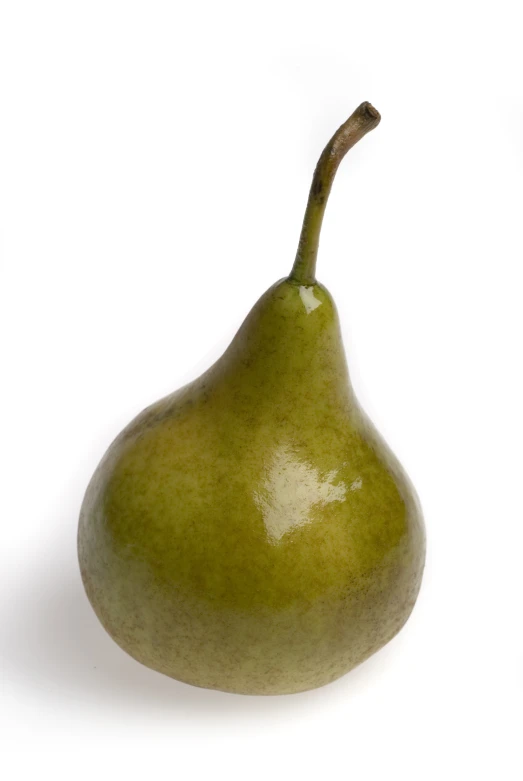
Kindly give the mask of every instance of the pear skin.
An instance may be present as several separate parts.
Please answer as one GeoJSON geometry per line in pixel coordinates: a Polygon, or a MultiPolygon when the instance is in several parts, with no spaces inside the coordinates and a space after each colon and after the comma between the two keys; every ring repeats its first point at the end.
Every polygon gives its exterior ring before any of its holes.
{"type": "Polygon", "coordinates": [[[388,642],[408,620],[419,591],[425,559],[425,533],[419,502],[408,477],[357,402],[349,378],[336,307],[328,291],[315,280],[315,262],[323,211],[338,163],[349,148],[380,121],[371,104],[362,104],[331,140],[316,168],[297,257],[291,275],[272,286],[256,303],[223,356],[198,379],[143,411],[112,443],[89,484],[80,514],[78,545],[81,572],[88,598],[105,629],[126,652],[152,669],[193,685],[244,694],[281,694],[298,692],[327,684],[351,670],[388,642]]]}

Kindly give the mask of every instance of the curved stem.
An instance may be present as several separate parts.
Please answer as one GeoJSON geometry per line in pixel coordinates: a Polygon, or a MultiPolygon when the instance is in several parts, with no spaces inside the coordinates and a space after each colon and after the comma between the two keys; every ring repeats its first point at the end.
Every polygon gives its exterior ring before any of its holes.
{"type": "Polygon", "coordinates": [[[315,280],[315,273],[319,239],[324,212],[336,172],[341,161],[350,148],[356,144],[363,136],[379,124],[381,117],[377,110],[368,102],[363,102],[343,125],[338,129],[325,148],[320,157],[314,173],[305,214],[296,257],[289,279],[301,285],[313,284],[315,280]]]}

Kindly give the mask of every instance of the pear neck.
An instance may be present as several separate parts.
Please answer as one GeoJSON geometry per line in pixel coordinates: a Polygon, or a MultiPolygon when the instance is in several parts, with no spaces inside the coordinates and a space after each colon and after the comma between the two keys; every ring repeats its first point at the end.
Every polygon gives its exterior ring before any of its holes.
{"type": "Polygon", "coordinates": [[[339,164],[347,152],[365,135],[379,124],[381,117],[377,110],[368,102],[364,102],[335,133],[321,154],[314,173],[309,195],[295,261],[288,281],[303,285],[313,285],[316,280],[316,266],[321,228],[326,205],[339,164]]]}

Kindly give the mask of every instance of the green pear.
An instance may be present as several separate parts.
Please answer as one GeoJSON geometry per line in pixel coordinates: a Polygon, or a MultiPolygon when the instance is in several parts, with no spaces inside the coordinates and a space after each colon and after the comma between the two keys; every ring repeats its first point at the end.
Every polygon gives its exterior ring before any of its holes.
{"type": "Polygon", "coordinates": [[[388,642],[407,621],[418,595],[425,559],[425,532],[419,502],[405,472],[360,407],[350,384],[336,307],[328,291],[314,279],[321,222],[335,172],[346,151],[380,122],[380,114],[368,103],[363,103],[335,134],[321,156],[314,175],[295,264],[289,277],[274,284],[256,303],[223,356],[198,379],[143,411],[112,443],[89,484],[80,514],[78,545],[81,574],[91,604],[107,632],[130,656],[159,672],[194,685],[244,694],[292,694],[327,684],[351,670],[388,642]]]}

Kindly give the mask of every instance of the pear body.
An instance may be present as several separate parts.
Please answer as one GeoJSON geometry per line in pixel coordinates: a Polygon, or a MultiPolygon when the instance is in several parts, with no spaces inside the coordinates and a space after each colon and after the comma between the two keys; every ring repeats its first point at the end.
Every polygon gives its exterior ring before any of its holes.
{"type": "Polygon", "coordinates": [[[138,661],[166,675],[199,686],[247,694],[278,694],[298,692],[326,684],[352,669],[389,641],[408,619],[419,591],[425,557],[424,525],[417,497],[402,468],[360,408],[350,385],[336,308],[328,292],[319,283],[305,287],[284,279],[269,289],[253,308],[222,358],[197,380],[143,411],[113,442],[90,482],[81,510],[78,542],[81,571],[87,594],[102,624],[117,643],[138,661]]]}

